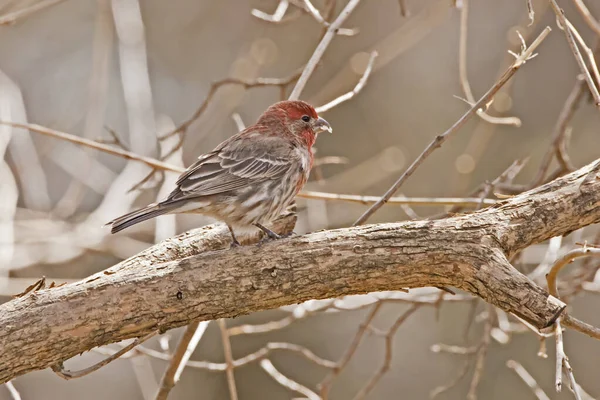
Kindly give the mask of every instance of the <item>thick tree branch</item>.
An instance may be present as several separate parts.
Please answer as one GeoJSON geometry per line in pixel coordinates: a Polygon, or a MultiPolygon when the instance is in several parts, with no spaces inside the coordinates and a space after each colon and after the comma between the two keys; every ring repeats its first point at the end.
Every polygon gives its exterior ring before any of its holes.
{"type": "MultiPolygon", "coordinates": [[[[600,221],[600,160],[535,189],[503,201],[475,213],[438,220],[371,225],[319,232],[256,246],[246,246],[228,251],[228,235],[223,227],[211,226],[189,232],[163,242],[121,263],[82,281],[50,289],[39,290],[0,306],[0,348],[3,352],[0,367],[0,384],[30,371],[46,368],[94,347],[134,337],[141,337],[155,330],[163,331],[188,324],[193,321],[231,317],[308,300],[387,290],[428,286],[454,286],[476,295],[507,312],[513,313],[539,329],[550,326],[563,310],[564,304],[513,268],[507,260],[518,251],[528,246],[600,221]]],[[[280,232],[291,230],[295,217],[286,216],[274,228],[280,232]]]]}

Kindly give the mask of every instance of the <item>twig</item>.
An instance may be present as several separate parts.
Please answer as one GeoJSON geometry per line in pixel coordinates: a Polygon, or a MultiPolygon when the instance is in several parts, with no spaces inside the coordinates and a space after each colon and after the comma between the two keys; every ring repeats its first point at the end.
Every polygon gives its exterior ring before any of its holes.
{"type": "Polygon", "coordinates": [[[141,338],[137,338],[131,343],[112,355],[106,358],[100,362],[89,367],[78,371],[71,371],[64,369],[64,366],[62,362],[51,367],[52,371],[56,373],[59,376],[67,380],[83,377],[97,370],[113,361],[134,348],[138,345],[153,337],[159,332],[154,331],[141,338]]]}
{"type": "Polygon", "coordinates": [[[6,382],[5,385],[10,394],[12,398],[12,400],[21,400],[21,398],[20,394],[17,390],[11,380],[10,382],[6,382]]]}
{"type": "Polygon", "coordinates": [[[130,160],[139,161],[153,168],[180,173],[185,172],[184,168],[176,167],[170,164],[159,161],[154,158],[141,155],[115,147],[99,143],[95,141],[79,137],[78,136],[55,130],[35,124],[24,124],[5,121],[0,121],[0,125],[6,125],[26,129],[49,136],[57,138],[80,145],[88,147],[130,160]]]}
{"type": "Polygon", "coordinates": [[[549,0],[552,7],[556,15],[561,28],[564,32],[570,48],[581,71],[585,78],[589,89],[592,94],[596,107],[600,107],[600,94],[583,58],[575,40],[572,29],[568,26],[570,25],[565,16],[564,11],[560,8],[555,0],[549,0]]]}
{"type": "Polygon", "coordinates": [[[44,1],[40,1],[31,6],[22,9],[2,16],[0,16],[0,25],[9,25],[13,24],[18,20],[29,16],[37,12],[65,1],[66,0],[48,0],[44,1]]]}
{"type": "MultiPolygon", "coordinates": [[[[463,198],[433,198],[399,197],[391,197],[388,201],[389,204],[401,204],[421,206],[461,206],[465,207],[472,206],[478,206],[482,201],[484,205],[492,205],[498,202],[496,200],[488,199],[481,199],[473,197],[463,198]]],[[[382,199],[378,196],[339,194],[321,192],[303,191],[297,196],[309,199],[316,199],[338,201],[343,201],[362,204],[372,204],[382,199]]]]}
{"type": "Polygon", "coordinates": [[[483,335],[477,352],[475,367],[468,393],[466,397],[469,400],[476,400],[477,396],[477,389],[482,378],[487,353],[491,340],[491,334],[493,326],[492,320],[493,310],[493,306],[488,305],[488,316],[485,323],[483,335]]]}
{"type": "Polygon", "coordinates": [[[305,396],[310,400],[320,400],[321,397],[306,387],[292,380],[281,373],[275,368],[271,361],[267,359],[263,359],[260,363],[261,367],[274,379],[281,385],[293,391],[300,393],[305,396]]]}
{"type": "Polygon", "coordinates": [[[188,325],[172,357],[170,357],[170,364],[162,378],[159,390],[156,396],[156,400],[166,400],[171,390],[179,380],[185,366],[186,366],[191,355],[197,346],[208,325],[207,321],[201,322],[194,322],[188,325]]]}
{"type": "Polygon", "coordinates": [[[443,343],[439,343],[431,346],[430,350],[434,353],[445,353],[459,355],[469,355],[473,354],[477,352],[478,348],[477,346],[467,347],[448,345],[443,343]]]}
{"type": "Polygon", "coordinates": [[[451,135],[460,129],[474,113],[487,103],[500,89],[505,83],[509,81],[519,68],[528,60],[532,57],[533,53],[549,33],[551,29],[547,26],[528,48],[522,50],[514,62],[488,92],[466,113],[451,127],[445,132],[435,137],[433,140],[384,195],[381,199],[368,209],[354,224],[361,224],[367,221],[369,217],[385,204],[402,185],[414,172],[427,157],[436,149],[440,147],[447,139],[451,135]]]}
{"type": "Polygon", "coordinates": [[[323,380],[319,385],[320,395],[323,400],[327,400],[329,392],[334,379],[339,375],[348,363],[354,354],[361,342],[363,337],[369,326],[381,308],[382,303],[378,302],[373,307],[363,322],[361,323],[353,340],[343,356],[338,362],[336,366],[323,380]]]}
{"type": "MultiPolygon", "coordinates": [[[[225,321],[224,319],[219,319],[218,323],[220,330],[222,341],[226,365],[226,371],[227,381],[229,389],[230,399],[233,400],[237,400],[238,398],[235,380],[234,371],[234,367],[233,358],[230,340],[225,321]]],[[[260,363],[262,364],[265,360],[260,363]]]]}
{"type": "MultiPolygon", "coordinates": [[[[460,83],[466,98],[468,104],[472,105],[475,101],[468,78],[467,67],[467,30],[468,24],[469,0],[463,0],[461,9],[460,28],[459,53],[459,71],[460,83]]],[[[482,109],[478,109],[476,112],[479,117],[488,122],[493,124],[512,125],[520,127],[522,123],[520,119],[516,117],[494,117],[489,115],[482,109]]]]}
{"type": "Polygon", "coordinates": [[[338,30],[360,2],[360,0],[350,0],[335,20],[329,26],[308,62],[289,97],[290,100],[297,100],[302,92],[314,70],[321,59],[324,53],[338,30]]]}
{"type": "Polygon", "coordinates": [[[333,304],[333,300],[325,302],[324,306],[309,310],[302,304],[295,307],[292,314],[281,319],[280,320],[272,321],[262,324],[255,324],[253,325],[247,324],[234,327],[228,329],[229,336],[234,336],[242,334],[247,334],[264,333],[269,332],[287,327],[294,321],[305,318],[310,315],[312,315],[320,311],[324,311],[330,308],[333,304]]]}
{"type": "Polygon", "coordinates": [[[585,246],[582,248],[572,250],[565,254],[554,263],[547,276],[548,289],[549,293],[558,298],[559,298],[557,287],[557,276],[560,271],[569,263],[577,258],[590,256],[593,257],[600,257],[600,249],[596,248],[590,248],[585,246]]]}
{"type": "Polygon", "coordinates": [[[270,22],[281,22],[289,6],[289,0],[280,0],[280,1],[274,13],[271,15],[257,9],[252,9],[250,14],[258,18],[270,22]]]}
{"type": "MultiPolygon", "coordinates": [[[[320,24],[326,29],[330,26],[329,22],[323,17],[316,7],[312,4],[310,0],[304,0],[300,1],[292,1],[291,3],[298,7],[302,10],[309,14],[320,24]]],[[[348,36],[353,36],[358,33],[358,29],[339,28],[336,33],[337,35],[348,36]]]]}
{"type": "Polygon", "coordinates": [[[577,79],[561,110],[554,129],[552,142],[551,145],[544,156],[535,177],[532,181],[530,185],[531,188],[538,186],[543,182],[553,157],[556,154],[556,150],[560,143],[564,141],[569,124],[573,117],[583,98],[584,92],[585,84],[583,79],[577,79]]]}
{"type": "Polygon", "coordinates": [[[379,370],[375,373],[362,389],[354,397],[355,400],[364,399],[368,394],[377,384],[382,377],[389,371],[391,364],[393,352],[393,342],[395,334],[402,323],[415,312],[418,310],[421,305],[417,304],[413,304],[412,307],[399,316],[394,323],[384,335],[385,343],[385,355],[383,363],[379,370]]]}
{"type": "Polygon", "coordinates": [[[362,90],[366,83],[368,79],[373,68],[374,62],[378,54],[376,51],[373,51],[370,56],[368,63],[362,76],[356,86],[349,92],[329,102],[324,105],[320,106],[315,109],[318,113],[322,113],[327,111],[337,106],[342,103],[351,99],[355,96],[362,90]]]}
{"type": "MultiPolygon", "coordinates": [[[[338,364],[332,361],[322,358],[318,356],[308,349],[302,346],[296,344],[283,342],[268,342],[265,346],[254,352],[233,361],[233,367],[238,368],[263,359],[273,352],[279,350],[291,351],[299,354],[317,365],[327,368],[334,368],[338,364]]],[[[217,372],[222,372],[227,370],[227,363],[216,363],[205,361],[198,361],[190,360],[186,362],[185,366],[191,368],[200,369],[217,372]]],[[[166,353],[143,347],[139,345],[136,349],[138,352],[154,358],[166,361],[172,360],[172,356],[166,353]]]]}
{"type": "Polygon", "coordinates": [[[527,386],[531,389],[538,400],[551,400],[546,394],[541,388],[537,382],[521,364],[516,361],[512,360],[508,360],[506,364],[508,368],[514,370],[515,372],[527,386]]]}
{"type": "Polygon", "coordinates": [[[179,125],[175,130],[159,138],[161,141],[169,137],[178,134],[182,134],[186,132],[190,125],[196,121],[206,110],[211,100],[221,87],[229,85],[239,85],[246,89],[257,88],[261,87],[274,86],[280,87],[284,90],[286,88],[300,77],[301,72],[298,71],[285,78],[258,78],[254,80],[246,80],[234,78],[226,78],[218,81],[211,84],[209,91],[201,105],[197,109],[192,116],[179,125]]]}
{"type": "Polygon", "coordinates": [[[575,4],[581,15],[591,29],[598,35],[600,35],[600,24],[591,14],[589,10],[584,3],[583,0],[572,0],[575,4]]]}
{"type": "Polygon", "coordinates": [[[562,374],[563,362],[566,357],[564,350],[563,338],[562,334],[562,330],[559,319],[555,323],[556,354],[555,380],[555,388],[557,392],[561,392],[562,388],[562,374]]]}
{"type": "Polygon", "coordinates": [[[530,22],[528,25],[528,27],[533,25],[535,21],[535,12],[533,7],[532,0],[526,0],[528,15],[530,22]]]}
{"type": "Polygon", "coordinates": [[[456,386],[466,375],[469,369],[471,363],[468,361],[466,361],[463,367],[453,380],[446,384],[441,386],[437,387],[430,392],[430,399],[433,399],[438,396],[442,394],[456,386]]]}
{"type": "Polygon", "coordinates": [[[574,317],[567,313],[563,313],[562,320],[563,325],[570,328],[585,334],[593,338],[600,340],[600,329],[589,324],[574,317]]]}
{"type": "Polygon", "coordinates": [[[588,45],[585,42],[575,27],[571,24],[569,20],[566,21],[570,30],[579,44],[583,49],[588,59],[589,64],[592,69],[593,74],[595,79],[595,82],[598,86],[600,83],[600,75],[594,53],[588,45]]]}

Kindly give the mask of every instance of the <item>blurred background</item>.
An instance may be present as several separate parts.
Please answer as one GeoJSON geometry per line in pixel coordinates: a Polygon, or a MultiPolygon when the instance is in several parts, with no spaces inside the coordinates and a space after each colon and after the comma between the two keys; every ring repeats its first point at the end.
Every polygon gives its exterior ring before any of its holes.
{"type": "MultiPolygon", "coordinates": [[[[317,46],[324,29],[304,8],[304,1],[254,0],[52,0],[0,0],[0,120],[33,123],[185,166],[245,125],[251,125],[266,107],[289,94],[297,76],[317,46]],[[251,81],[261,78],[290,78],[290,85],[246,88],[239,84],[220,87],[184,134],[162,137],[190,118],[211,92],[211,84],[228,77],[251,81]]],[[[464,1],[437,0],[363,0],[344,25],[353,35],[336,35],[300,97],[318,107],[353,89],[363,74],[373,49],[379,52],[366,85],[354,98],[322,114],[334,127],[334,135],[321,135],[317,144],[318,166],[305,189],[332,193],[381,195],[436,135],[446,131],[469,107],[459,77],[459,38],[464,1]]],[[[167,172],[148,176],[148,166],[23,129],[0,126],[0,221],[0,301],[6,301],[43,276],[58,283],[80,279],[108,267],[165,238],[212,221],[199,216],[161,217],[111,237],[103,223],[168,193],[177,175],[167,172]]],[[[494,124],[475,117],[430,157],[400,189],[408,197],[466,197],[483,183],[493,181],[516,160],[527,160],[513,184],[528,186],[533,180],[550,145],[560,111],[576,83],[579,70],[547,0],[532,0],[535,18],[530,25],[526,1],[477,0],[469,3],[466,24],[466,72],[475,100],[482,96],[514,59],[506,50],[520,51],[519,31],[529,44],[548,24],[553,30],[530,62],[502,89],[488,109],[490,116],[518,118],[521,124],[494,124]]],[[[477,393],[481,399],[530,399],[536,396],[505,362],[512,359],[522,364],[552,399],[572,398],[566,387],[560,395],[554,392],[554,338],[548,338],[548,358],[539,357],[540,339],[521,325],[462,294],[438,303],[439,290],[413,291],[438,307],[423,305],[400,326],[394,337],[390,369],[365,397],[371,399],[426,399],[435,388],[451,384],[464,369],[466,375],[438,398],[459,399],[467,397],[487,320],[494,325],[477,393]],[[463,346],[468,354],[433,353],[432,346],[440,344],[463,346]]],[[[228,327],[301,317],[277,330],[231,336],[234,358],[241,358],[275,341],[302,345],[324,359],[338,361],[348,349],[375,296],[364,296],[327,303],[320,302],[226,320],[228,327]],[[329,311],[305,312],[327,306],[329,311]]],[[[65,382],[48,370],[19,377],[12,382],[23,399],[153,399],[168,362],[155,356],[133,352],[84,378],[65,382]]],[[[352,399],[384,364],[385,339],[371,329],[331,387],[331,399],[352,399]]],[[[567,153],[576,169],[600,156],[600,116],[584,86],[581,102],[569,124],[572,129],[567,153]]],[[[299,199],[297,233],[351,225],[366,209],[366,205],[335,201],[299,199]]],[[[578,382],[592,396],[600,396],[600,342],[567,330],[564,341],[578,382]]],[[[282,399],[307,397],[276,382],[257,361],[234,369],[239,399],[282,399]]],[[[187,367],[169,399],[230,399],[224,372],[187,367]]],[[[313,391],[330,371],[291,351],[274,351],[267,356],[278,371],[313,391]]],[[[534,271],[549,253],[553,258],[584,240],[594,241],[599,227],[589,227],[553,243],[536,245],[524,252],[516,265],[526,272],[534,271]]],[[[593,282],[598,260],[574,264],[584,271],[588,285],[579,285],[571,302],[576,316],[600,326],[599,299],[593,282]]],[[[385,205],[369,222],[397,221],[439,215],[445,207],[385,205]]],[[[208,325],[191,359],[224,362],[220,329],[214,321],[208,325]]],[[[412,304],[408,302],[386,302],[372,324],[384,333],[412,304]]],[[[571,0],[561,0],[560,6],[591,48],[598,41],[571,0]]],[[[165,355],[173,351],[183,330],[179,328],[144,345],[165,355]]],[[[83,368],[107,356],[93,351],[66,363],[68,369],[83,368]]],[[[337,16],[348,1],[312,1],[324,15],[337,16]]],[[[600,18],[600,2],[586,1],[591,14],[600,18]]],[[[6,387],[0,387],[0,399],[12,399],[6,387]]],[[[118,344],[103,349],[106,354],[119,348],[118,344]]]]}

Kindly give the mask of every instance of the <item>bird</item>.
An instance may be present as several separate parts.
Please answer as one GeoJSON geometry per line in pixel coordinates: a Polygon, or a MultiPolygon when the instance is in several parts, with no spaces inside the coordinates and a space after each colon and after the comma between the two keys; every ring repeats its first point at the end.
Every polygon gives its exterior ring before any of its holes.
{"type": "Polygon", "coordinates": [[[167,198],[119,217],[107,223],[114,234],[135,224],[166,214],[193,213],[205,215],[226,223],[232,238],[231,247],[240,246],[235,231],[257,228],[265,233],[263,240],[274,240],[282,237],[265,226],[277,218],[291,203],[307,181],[314,161],[313,146],[319,133],[332,131],[331,125],[316,113],[315,108],[306,102],[298,100],[279,101],[267,108],[254,125],[248,127],[219,144],[214,150],[202,155],[178,177],[174,188],[167,198]]]}

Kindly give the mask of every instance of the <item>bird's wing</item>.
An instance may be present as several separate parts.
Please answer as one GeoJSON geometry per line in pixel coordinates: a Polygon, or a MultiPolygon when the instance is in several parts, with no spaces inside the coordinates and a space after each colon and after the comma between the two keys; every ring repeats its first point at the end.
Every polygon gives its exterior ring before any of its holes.
{"type": "Polygon", "coordinates": [[[179,200],[193,197],[213,195],[238,190],[258,182],[280,179],[290,168],[297,158],[294,147],[284,140],[277,137],[262,137],[259,142],[254,138],[240,136],[232,140],[224,143],[212,152],[202,156],[180,176],[177,182],[177,188],[169,195],[169,200],[179,200]]]}

